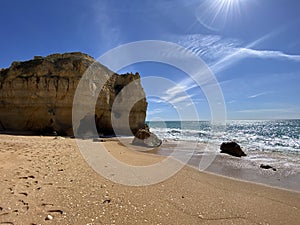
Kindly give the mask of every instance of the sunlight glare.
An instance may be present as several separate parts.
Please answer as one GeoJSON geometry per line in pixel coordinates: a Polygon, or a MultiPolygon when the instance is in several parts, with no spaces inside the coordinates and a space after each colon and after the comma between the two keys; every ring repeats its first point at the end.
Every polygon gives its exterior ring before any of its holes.
{"type": "Polygon", "coordinates": [[[245,2],[245,0],[205,0],[200,3],[199,7],[195,10],[195,15],[197,19],[202,25],[211,30],[215,30],[215,31],[223,29],[225,25],[233,19],[239,16],[241,16],[241,6],[242,2],[245,2]]]}

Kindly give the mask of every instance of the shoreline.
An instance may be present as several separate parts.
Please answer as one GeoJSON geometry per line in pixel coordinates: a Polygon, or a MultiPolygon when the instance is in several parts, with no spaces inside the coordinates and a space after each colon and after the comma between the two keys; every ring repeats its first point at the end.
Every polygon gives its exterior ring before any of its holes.
{"type": "MultiPolygon", "coordinates": [[[[276,171],[264,169],[260,168],[261,162],[259,161],[253,161],[252,158],[258,155],[265,154],[264,158],[265,157],[270,157],[272,156],[265,153],[257,153],[249,151],[247,157],[240,157],[242,158],[235,157],[225,154],[220,153],[219,146],[211,144],[206,144],[199,142],[196,147],[194,153],[190,159],[187,164],[193,167],[197,170],[227,177],[232,178],[243,181],[247,181],[272,187],[284,189],[294,191],[300,192],[300,174],[299,170],[291,172],[289,168],[279,167],[276,171]],[[204,157],[208,155],[213,155],[210,157],[215,157],[211,164],[204,169],[199,169],[199,164],[203,156],[204,157]],[[203,151],[206,147],[210,150],[203,151]]],[[[176,141],[169,141],[163,144],[156,154],[165,156],[169,156],[173,151],[174,146],[176,146],[176,141]]],[[[186,142],[182,141],[184,146],[188,149],[190,142],[186,142]]],[[[186,152],[182,151],[183,155],[186,152]]],[[[269,162],[262,162],[265,163],[269,162]]]]}
{"type": "MultiPolygon", "coordinates": [[[[49,137],[0,135],[0,222],[10,222],[14,224],[145,224],[257,224],[298,224],[300,217],[300,193],[233,179],[196,170],[190,166],[185,166],[173,176],[159,183],[147,186],[128,186],[115,183],[101,176],[92,169],[83,158],[74,139],[49,137]]],[[[133,151],[111,139],[94,144],[104,147],[114,156],[128,164],[135,165],[150,165],[163,160],[164,156],[133,151]]]]}
{"type": "MultiPolygon", "coordinates": [[[[290,174],[287,168],[282,167],[277,169],[277,171],[269,170],[260,168],[260,163],[255,162],[250,159],[248,159],[256,154],[249,151],[248,156],[239,158],[220,153],[219,146],[197,142],[197,146],[195,141],[193,145],[195,147],[193,155],[185,165],[190,166],[200,172],[205,172],[247,182],[265,185],[272,188],[278,188],[286,190],[300,192],[300,173],[297,171],[290,174]],[[199,168],[199,164],[203,156],[205,156],[209,154],[215,155],[215,157],[211,163],[204,170],[199,168]],[[206,147],[208,150],[204,150],[206,147]]],[[[172,154],[174,148],[180,143],[178,149],[181,149],[180,145],[186,150],[181,152],[184,154],[189,154],[189,146],[192,142],[182,141],[178,142],[174,141],[163,142],[163,143],[160,147],[154,150],[145,149],[149,153],[166,157],[172,154]]],[[[131,145],[131,138],[123,138],[125,145],[132,150],[142,151],[138,147],[131,145]]]]}

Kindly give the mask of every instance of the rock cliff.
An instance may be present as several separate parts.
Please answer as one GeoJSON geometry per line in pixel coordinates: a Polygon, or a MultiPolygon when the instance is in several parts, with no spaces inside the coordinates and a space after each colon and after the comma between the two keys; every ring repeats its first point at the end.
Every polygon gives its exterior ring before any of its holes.
{"type": "MultiPolygon", "coordinates": [[[[129,113],[129,124],[132,131],[135,134],[139,128],[144,127],[147,107],[145,95],[140,83],[140,77],[138,73],[119,75],[111,71],[86,54],[74,52],[75,53],[54,54],[44,57],[36,56],[32,60],[21,62],[13,62],[10,68],[0,70],[0,130],[5,131],[14,131],[19,132],[28,131],[40,133],[51,133],[56,132],[62,135],[73,135],[72,118],[72,108],[74,95],[78,84],[84,73],[92,66],[93,70],[97,75],[108,79],[97,98],[97,103],[95,107],[95,115],[91,115],[96,123],[96,127],[99,133],[109,135],[114,133],[112,126],[112,107],[117,97],[120,106],[114,116],[120,117],[122,114],[122,105],[126,105],[129,96],[135,96],[136,94],[143,97],[133,105],[129,113]],[[134,87],[130,89],[126,96],[118,95],[124,87],[130,84],[132,82],[134,87]]],[[[96,88],[97,84],[88,80],[90,89],[96,88]]],[[[126,125],[120,124],[121,127],[126,125]]]]}

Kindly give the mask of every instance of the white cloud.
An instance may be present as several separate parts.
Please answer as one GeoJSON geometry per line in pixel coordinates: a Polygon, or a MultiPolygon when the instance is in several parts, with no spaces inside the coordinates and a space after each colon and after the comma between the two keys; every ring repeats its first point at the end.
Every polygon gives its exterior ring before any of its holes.
{"type": "MultiPolygon", "coordinates": [[[[192,105],[200,101],[198,100],[194,102],[192,98],[193,98],[193,95],[189,95],[182,90],[178,89],[175,87],[174,89],[179,90],[181,91],[175,92],[175,91],[168,94],[166,93],[164,93],[164,95],[158,98],[156,97],[149,97],[148,100],[150,102],[158,104],[167,104],[171,105],[176,108],[180,107],[181,108],[187,107],[192,105]]],[[[159,112],[154,112],[157,113],[159,112]]]]}
{"type": "Polygon", "coordinates": [[[236,100],[231,100],[226,102],[227,104],[231,104],[236,103],[236,100]]]}
{"type": "Polygon", "coordinates": [[[247,97],[250,99],[253,98],[256,98],[260,96],[266,95],[272,93],[272,92],[267,91],[265,92],[258,93],[247,97]]]}
{"type": "MultiPolygon", "coordinates": [[[[204,35],[198,34],[181,36],[177,37],[177,43],[192,51],[203,59],[209,65],[211,70],[216,73],[224,70],[241,60],[245,58],[258,58],[263,59],[286,60],[300,62],[300,55],[290,55],[280,51],[262,50],[258,50],[254,49],[257,44],[269,38],[275,34],[270,33],[245,46],[242,45],[241,41],[234,39],[227,39],[217,35],[204,35]]],[[[188,91],[197,86],[192,79],[189,77],[184,79],[175,86],[170,88],[165,91],[165,97],[162,99],[172,102],[181,102],[187,99],[181,96],[180,93],[188,91]]],[[[272,114],[287,113],[291,114],[296,112],[287,109],[251,109],[239,111],[241,113],[261,113],[272,114]]],[[[262,93],[253,94],[247,98],[250,99],[269,94],[272,92],[260,92],[262,93]]],[[[204,86],[213,86],[208,82],[204,82],[204,86]]],[[[226,103],[230,104],[234,103],[237,101],[233,100],[226,103]]],[[[226,80],[222,82],[232,82],[230,81],[226,80]]],[[[201,76],[201,74],[197,74],[196,76],[201,76]]],[[[220,86],[220,83],[216,84],[220,86]]]]}
{"type": "Polygon", "coordinates": [[[223,57],[227,55],[232,53],[232,50],[241,44],[238,40],[234,39],[223,39],[221,36],[217,35],[208,35],[194,34],[192,35],[180,36],[180,37],[176,39],[179,39],[177,43],[188,49],[192,51],[196,54],[200,56],[205,60],[209,61],[214,60],[218,60],[223,57]]]}
{"type": "Polygon", "coordinates": [[[185,95],[183,96],[179,96],[172,99],[170,101],[171,104],[175,104],[180,103],[187,102],[187,105],[190,105],[192,97],[193,96],[185,95]]]}
{"type": "MultiPolygon", "coordinates": [[[[252,57],[266,59],[280,59],[285,60],[300,61],[300,55],[289,55],[279,51],[261,50],[257,50],[253,49],[255,45],[271,37],[274,33],[270,33],[243,47],[241,41],[234,39],[230,39],[224,38],[218,35],[204,35],[200,34],[186,35],[173,38],[179,44],[188,49],[192,51],[199,56],[204,59],[212,71],[216,73],[226,69],[242,59],[252,57]]],[[[191,78],[185,78],[175,86],[167,89],[163,98],[164,100],[172,102],[176,102],[180,100],[175,100],[181,92],[185,92],[194,88],[197,86],[191,78]]],[[[250,98],[255,98],[264,95],[269,94],[269,92],[264,92],[247,97],[250,98]]],[[[208,81],[203,83],[207,86],[211,85],[208,81]]],[[[203,74],[200,73],[195,76],[200,76],[203,74]]],[[[217,85],[221,85],[218,82],[217,85]]]]}
{"type": "Polygon", "coordinates": [[[277,107],[263,108],[258,108],[260,107],[248,109],[236,111],[230,113],[237,116],[234,118],[250,119],[295,119],[299,118],[300,114],[299,115],[300,109],[299,107],[290,107],[282,105],[282,106],[277,107]]]}
{"type": "Polygon", "coordinates": [[[259,50],[257,50],[245,48],[239,48],[239,55],[242,57],[255,57],[264,58],[283,59],[290,60],[300,62],[300,55],[292,55],[286,54],[280,51],[259,50]]]}
{"type": "Polygon", "coordinates": [[[260,113],[258,114],[265,113],[293,113],[298,112],[299,108],[263,108],[257,109],[258,108],[254,109],[249,109],[237,111],[240,113],[249,113],[253,114],[260,113]]]}
{"type": "Polygon", "coordinates": [[[158,103],[163,103],[164,101],[160,98],[156,98],[149,96],[151,97],[147,97],[147,99],[149,102],[158,103]]]}
{"type": "Polygon", "coordinates": [[[219,72],[223,70],[237,62],[242,59],[251,57],[252,58],[270,59],[279,60],[289,60],[293,61],[300,62],[300,55],[292,55],[284,53],[280,51],[266,50],[258,50],[254,49],[254,46],[262,41],[263,41],[273,35],[272,33],[260,38],[251,43],[246,46],[242,46],[242,42],[236,39],[229,39],[216,35],[207,35],[197,34],[181,36],[174,39],[177,40],[177,43],[185,47],[204,59],[204,60],[210,67],[214,72],[219,72]]]}
{"type": "Polygon", "coordinates": [[[165,111],[165,110],[158,108],[155,109],[147,111],[147,116],[152,116],[158,114],[160,114],[165,111]]]}
{"type": "Polygon", "coordinates": [[[254,113],[269,112],[276,112],[280,111],[281,112],[286,112],[282,109],[275,109],[269,108],[271,109],[252,109],[240,110],[236,112],[243,113],[254,113]]]}
{"type": "Polygon", "coordinates": [[[176,86],[178,85],[174,86],[166,90],[165,93],[166,95],[164,97],[165,100],[168,100],[173,98],[177,95],[182,92],[186,89],[186,87],[181,85],[182,86],[176,86]]]}

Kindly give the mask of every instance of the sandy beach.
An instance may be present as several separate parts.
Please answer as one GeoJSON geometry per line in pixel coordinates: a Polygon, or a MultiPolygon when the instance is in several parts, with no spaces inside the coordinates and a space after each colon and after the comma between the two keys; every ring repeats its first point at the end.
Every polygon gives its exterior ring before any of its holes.
{"type": "MultiPolygon", "coordinates": [[[[123,185],[113,182],[101,176],[92,169],[83,158],[74,139],[56,137],[0,135],[0,224],[133,224],[273,224],[299,224],[300,218],[300,193],[228,178],[199,171],[189,166],[185,166],[174,176],[162,182],[153,185],[136,187],[123,185]]],[[[115,158],[127,164],[134,165],[149,165],[164,160],[163,156],[133,151],[113,140],[95,143],[104,146],[115,158]]]]}

